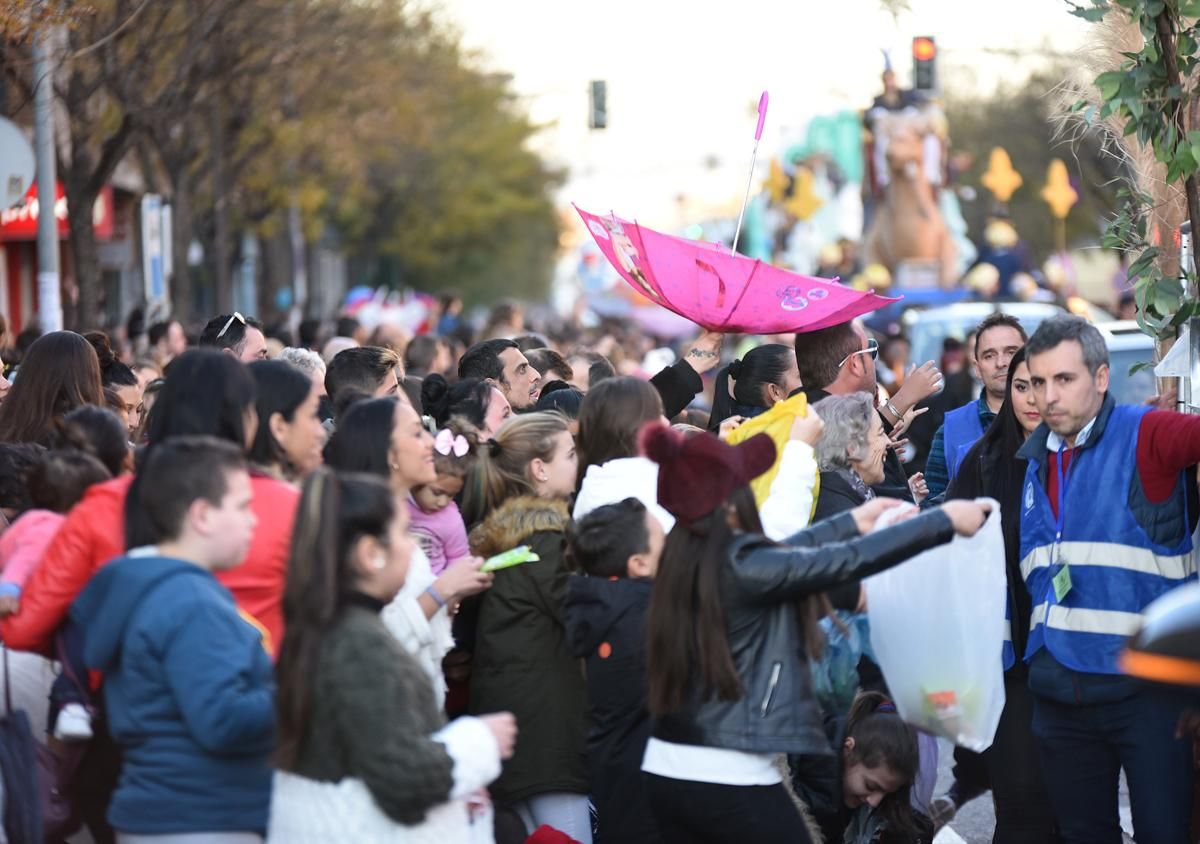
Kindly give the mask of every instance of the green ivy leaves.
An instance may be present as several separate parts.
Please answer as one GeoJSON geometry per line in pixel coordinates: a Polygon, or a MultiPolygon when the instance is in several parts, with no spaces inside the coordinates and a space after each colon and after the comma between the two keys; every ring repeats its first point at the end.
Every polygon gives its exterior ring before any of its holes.
{"type": "MultiPolygon", "coordinates": [[[[1165,166],[1167,184],[1195,179],[1200,168],[1200,131],[1181,132],[1175,116],[1178,109],[1194,109],[1198,93],[1191,79],[1199,64],[1197,19],[1200,15],[1200,0],[1091,0],[1086,4],[1067,0],[1072,15],[1097,24],[1115,9],[1139,27],[1145,41],[1140,51],[1123,52],[1119,69],[1103,72],[1094,81],[1102,99],[1099,109],[1085,101],[1074,104],[1070,110],[1090,125],[1113,117],[1126,137],[1135,136],[1140,144],[1153,150],[1156,160],[1165,166]],[[1159,25],[1169,21],[1172,43],[1160,40],[1159,25]],[[1175,68],[1168,68],[1165,58],[1174,46],[1175,68]],[[1180,83],[1172,84],[1170,70],[1177,70],[1180,83]]],[[[1159,339],[1174,335],[1176,328],[1200,310],[1200,306],[1185,295],[1196,274],[1169,277],[1162,272],[1163,252],[1150,235],[1148,222],[1155,206],[1153,198],[1144,192],[1125,189],[1118,194],[1125,204],[1106,230],[1101,244],[1133,257],[1127,273],[1134,286],[1139,327],[1146,333],[1159,339]]]]}

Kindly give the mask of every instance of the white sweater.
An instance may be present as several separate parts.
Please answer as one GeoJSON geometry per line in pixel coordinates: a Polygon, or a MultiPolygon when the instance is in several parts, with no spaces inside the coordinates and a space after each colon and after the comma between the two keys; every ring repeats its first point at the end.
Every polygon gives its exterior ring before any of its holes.
{"type": "Polygon", "coordinates": [[[472,820],[465,799],[491,782],[500,774],[501,766],[497,744],[489,729],[478,718],[458,718],[433,736],[442,743],[453,760],[453,788],[449,801],[431,809],[422,823],[412,826],[397,823],[380,810],[366,785],[359,779],[345,779],[336,783],[321,782],[285,772],[275,772],[273,779],[268,844],[327,844],[331,842],[353,842],[357,844],[493,844],[493,820],[490,807],[472,820]]]}
{"type": "Polygon", "coordinates": [[[658,520],[667,534],[675,524],[675,518],[659,505],[657,495],[659,465],[646,457],[634,457],[611,460],[601,465],[589,466],[574,505],[573,518],[577,521],[599,507],[619,502],[630,497],[638,499],[658,520]]]}
{"type": "Polygon", "coordinates": [[[447,690],[442,669],[442,660],[454,645],[450,619],[446,607],[441,607],[432,618],[427,618],[418,600],[420,596],[435,580],[426,555],[420,547],[415,546],[404,586],[393,601],[384,608],[381,617],[385,625],[406,651],[415,657],[429,676],[440,706],[447,690]]]}
{"type": "Polygon", "coordinates": [[[813,493],[819,472],[813,447],[801,441],[788,441],[785,445],[779,471],[772,482],[768,498],[759,510],[765,536],[780,543],[807,527],[811,518],[814,497],[813,493]]]}
{"type": "MultiPolygon", "coordinates": [[[[790,441],[785,445],[779,471],[772,483],[769,495],[760,510],[765,535],[772,540],[781,541],[808,526],[811,515],[814,489],[819,472],[813,447],[800,441],[790,441]]],[[[645,457],[614,459],[602,465],[589,467],[575,503],[573,518],[577,521],[599,507],[618,502],[630,497],[638,499],[659,521],[668,534],[675,523],[674,517],[659,505],[657,497],[658,464],[645,457]]]]}

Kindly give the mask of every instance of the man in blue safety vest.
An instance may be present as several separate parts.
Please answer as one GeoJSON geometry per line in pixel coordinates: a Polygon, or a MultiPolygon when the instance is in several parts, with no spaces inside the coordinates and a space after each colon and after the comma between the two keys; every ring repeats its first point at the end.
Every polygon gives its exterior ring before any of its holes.
{"type": "Polygon", "coordinates": [[[1143,609],[1156,598],[1197,576],[1192,551],[1196,495],[1194,467],[1200,460],[1200,417],[1117,404],[1109,394],[1109,359],[1105,342],[1095,327],[1075,316],[1059,316],[1041,324],[1026,347],[1033,395],[1044,420],[1018,454],[1028,460],[1021,512],[1021,568],[1033,605],[1026,655],[1034,703],[1033,728],[1042,756],[1044,779],[1064,844],[1120,844],[1118,785],[1121,768],[1126,772],[1136,840],[1141,844],[1184,844],[1189,841],[1193,745],[1175,734],[1184,701],[1173,689],[1145,685],[1120,673],[1116,660],[1128,637],[1140,627],[1143,609]]]}
{"type": "Polygon", "coordinates": [[[944,493],[967,452],[990,425],[1005,399],[1009,364],[1012,358],[1025,343],[1026,334],[1020,322],[1013,316],[997,312],[984,319],[976,330],[975,364],[984,387],[978,399],[945,414],[943,424],[934,435],[924,473],[930,500],[944,493]]]}

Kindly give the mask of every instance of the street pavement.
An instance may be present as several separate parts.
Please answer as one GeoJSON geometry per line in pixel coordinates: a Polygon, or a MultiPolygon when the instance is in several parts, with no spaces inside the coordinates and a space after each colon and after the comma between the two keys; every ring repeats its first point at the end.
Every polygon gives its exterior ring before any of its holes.
{"type": "MultiPolygon", "coordinates": [[[[995,818],[990,792],[970,802],[960,810],[953,821],[937,835],[933,844],[990,844],[995,824],[995,818]]],[[[953,746],[947,741],[939,740],[939,767],[937,788],[934,793],[935,798],[945,793],[953,781],[951,770],[953,765],[953,746]]],[[[1132,844],[1132,828],[1127,787],[1122,777],[1120,793],[1121,822],[1126,834],[1126,844],[1132,844]]]]}

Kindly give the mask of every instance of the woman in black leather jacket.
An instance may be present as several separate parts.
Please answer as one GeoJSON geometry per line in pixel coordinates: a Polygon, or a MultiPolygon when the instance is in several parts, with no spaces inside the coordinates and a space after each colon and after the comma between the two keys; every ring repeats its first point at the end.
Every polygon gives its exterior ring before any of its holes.
{"type": "Polygon", "coordinates": [[[707,433],[685,441],[661,426],[651,425],[643,432],[643,453],[660,464],[658,500],[678,521],[668,538],[652,597],[648,623],[648,704],[657,721],[643,761],[650,798],[665,842],[807,842],[805,824],[784,789],[774,757],[778,754],[830,754],[818,705],[812,693],[808,661],[821,647],[813,597],[847,580],[870,576],[959,534],[972,536],[986,520],[986,507],[975,502],[958,501],[866,536],[881,513],[901,502],[880,499],[816,525],[777,545],[763,537],[748,482],[774,463],[774,444],[762,434],[732,448],[707,433]]]}

